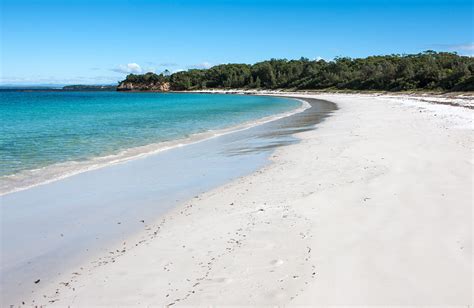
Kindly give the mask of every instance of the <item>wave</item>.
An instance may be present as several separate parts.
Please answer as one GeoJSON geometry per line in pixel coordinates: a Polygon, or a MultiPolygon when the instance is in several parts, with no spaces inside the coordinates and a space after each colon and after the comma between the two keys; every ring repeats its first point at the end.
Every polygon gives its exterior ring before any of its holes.
{"type": "Polygon", "coordinates": [[[261,118],[256,120],[248,121],[238,125],[217,130],[209,130],[205,132],[197,133],[185,138],[149,144],[148,145],[125,149],[115,154],[111,155],[96,157],[83,161],[72,161],[59,163],[36,169],[22,171],[15,174],[4,176],[0,178],[0,196],[56,181],[85,172],[102,168],[108,166],[123,163],[135,159],[141,158],[172,149],[196,143],[213,138],[247,129],[293,115],[302,112],[312,106],[309,103],[300,99],[294,99],[301,102],[301,106],[295,109],[274,115],[261,118]]]}

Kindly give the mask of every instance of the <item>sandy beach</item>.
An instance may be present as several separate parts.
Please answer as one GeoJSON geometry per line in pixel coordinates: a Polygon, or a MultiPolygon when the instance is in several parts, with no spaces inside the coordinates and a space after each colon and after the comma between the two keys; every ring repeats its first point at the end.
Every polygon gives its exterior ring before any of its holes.
{"type": "MultiPolygon", "coordinates": [[[[473,303],[472,265],[473,203],[472,109],[448,104],[434,104],[422,99],[376,95],[313,94],[286,94],[293,96],[317,98],[336,103],[339,109],[313,130],[297,134],[301,142],[278,148],[271,157],[272,163],[254,173],[202,194],[174,208],[157,221],[144,223],[144,231],[117,246],[113,251],[72,270],[69,278],[41,287],[27,303],[77,307],[108,306],[181,305],[251,305],[405,305],[468,305],[473,303]]],[[[472,107],[472,98],[462,102],[472,107]]]]}

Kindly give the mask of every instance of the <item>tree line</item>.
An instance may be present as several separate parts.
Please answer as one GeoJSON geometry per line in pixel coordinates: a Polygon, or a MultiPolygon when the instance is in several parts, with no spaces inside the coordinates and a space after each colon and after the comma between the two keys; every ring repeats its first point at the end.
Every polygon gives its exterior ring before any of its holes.
{"type": "Polygon", "coordinates": [[[389,91],[418,90],[469,91],[474,91],[474,58],[447,52],[426,51],[420,54],[373,56],[361,58],[338,57],[331,61],[302,58],[298,60],[274,59],[253,64],[225,64],[214,66],[208,69],[192,69],[171,74],[165,73],[159,74],[149,73],[142,75],[129,74],[123,82],[130,82],[143,85],[153,82],[169,82],[171,90],[195,90],[216,88],[221,89],[291,89],[295,90],[316,89],[378,90],[389,91]]]}

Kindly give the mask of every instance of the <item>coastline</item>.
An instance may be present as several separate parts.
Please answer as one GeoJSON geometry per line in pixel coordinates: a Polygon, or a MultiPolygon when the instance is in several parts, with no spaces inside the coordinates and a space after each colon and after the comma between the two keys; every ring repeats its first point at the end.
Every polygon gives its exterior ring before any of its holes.
{"type": "Polygon", "coordinates": [[[0,188],[0,197],[8,194],[17,192],[41,185],[47,184],[73,176],[78,174],[137,159],[142,158],[179,147],[197,143],[213,138],[240,131],[287,117],[302,112],[310,107],[304,100],[294,99],[301,102],[301,106],[292,110],[280,113],[254,120],[245,122],[238,125],[215,130],[210,130],[192,135],[186,138],[149,144],[147,145],[123,150],[116,154],[91,158],[85,161],[76,161],[60,163],[37,169],[23,171],[17,174],[2,177],[0,188]]]}
{"type": "Polygon", "coordinates": [[[391,98],[396,99],[413,100],[418,102],[422,102],[445,105],[456,107],[461,107],[470,109],[474,109],[474,94],[471,92],[440,92],[418,91],[404,91],[398,92],[376,91],[362,91],[336,90],[332,91],[328,90],[302,90],[298,91],[278,90],[255,90],[233,89],[207,89],[205,90],[181,91],[188,93],[228,94],[262,95],[279,95],[283,96],[292,95],[299,96],[297,95],[309,96],[313,95],[328,96],[342,96],[371,97],[391,98]]]}
{"type": "MultiPolygon", "coordinates": [[[[298,133],[299,143],[277,149],[272,156],[272,163],[256,172],[204,193],[172,210],[157,221],[147,225],[144,232],[127,242],[144,242],[85,268],[80,275],[72,274],[70,281],[45,287],[48,301],[59,306],[116,305],[272,305],[398,304],[449,304],[466,305],[472,302],[472,168],[472,112],[466,109],[460,114],[449,106],[425,106],[421,103],[381,97],[287,94],[326,100],[336,103],[339,109],[315,130],[298,133]]],[[[37,303],[46,300],[38,294],[37,303]]]]}
{"type": "Polygon", "coordinates": [[[1,270],[3,295],[2,303],[6,305],[27,298],[31,291],[35,294],[45,285],[56,279],[66,280],[68,269],[77,268],[86,260],[95,260],[96,256],[108,255],[116,250],[109,251],[115,244],[127,241],[134,234],[142,232],[145,226],[185,200],[252,172],[269,163],[268,158],[275,147],[298,141],[290,135],[296,130],[304,130],[325,118],[334,105],[325,102],[311,101],[313,108],[307,108],[307,101],[299,108],[264,119],[266,123],[257,125],[251,123],[242,129],[190,144],[167,151],[94,170],[19,192],[2,196],[2,266],[1,270]],[[31,283],[40,279],[38,285],[31,283]]]}

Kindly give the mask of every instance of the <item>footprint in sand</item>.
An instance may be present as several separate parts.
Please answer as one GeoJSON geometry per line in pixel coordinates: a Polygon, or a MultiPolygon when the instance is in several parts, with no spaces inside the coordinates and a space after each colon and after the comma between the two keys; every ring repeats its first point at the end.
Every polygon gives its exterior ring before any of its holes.
{"type": "Polygon", "coordinates": [[[276,245],[273,243],[267,243],[263,245],[263,249],[273,249],[276,245]]]}
{"type": "Polygon", "coordinates": [[[278,290],[277,290],[270,292],[269,292],[264,295],[265,297],[266,298],[270,300],[279,300],[284,299],[288,297],[288,294],[282,289],[278,290]]]}
{"type": "Polygon", "coordinates": [[[233,280],[234,279],[224,277],[221,277],[217,278],[211,279],[211,281],[217,283],[228,284],[232,282],[233,280]]]}
{"type": "Polygon", "coordinates": [[[273,266],[278,267],[276,266],[281,266],[284,262],[283,260],[277,259],[272,261],[269,263],[273,266]]]}

